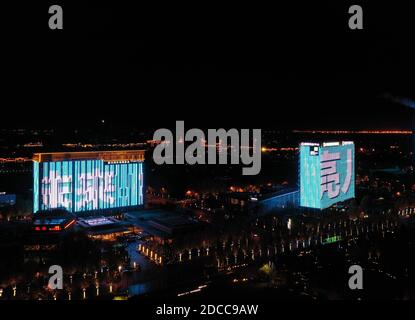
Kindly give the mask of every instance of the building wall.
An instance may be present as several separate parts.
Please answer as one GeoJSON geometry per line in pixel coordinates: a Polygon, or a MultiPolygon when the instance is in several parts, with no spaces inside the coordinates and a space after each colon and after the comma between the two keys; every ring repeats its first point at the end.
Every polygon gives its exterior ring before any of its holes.
{"type": "Polygon", "coordinates": [[[82,212],[134,206],[138,206],[143,204],[143,163],[126,161],[120,162],[106,162],[102,160],[72,160],[74,161],[34,162],[34,212],[41,210],[48,210],[56,208],[64,208],[71,212],[82,212]]]}
{"type": "Polygon", "coordinates": [[[266,213],[275,210],[281,209],[285,209],[291,207],[298,207],[299,203],[299,191],[291,191],[293,192],[288,192],[284,194],[279,195],[263,200],[260,201],[260,208],[262,213],[266,213]]]}
{"type": "Polygon", "coordinates": [[[319,209],[324,209],[329,207],[336,203],[344,201],[355,197],[355,172],[354,155],[355,157],[354,144],[351,142],[341,142],[336,145],[336,143],[322,144],[302,144],[300,148],[300,205],[303,207],[319,209]]]}
{"type": "Polygon", "coordinates": [[[319,146],[309,146],[301,145],[300,148],[300,172],[299,176],[300,180],[300,204],[302,207],[315,208],[320,208],[320,167],[319,146]]]}
{"type": "Polygon", "coordinates": [[[14,194],[0,194],[0,206],[12,206],[16,204],[16,195],[14,194]]]}

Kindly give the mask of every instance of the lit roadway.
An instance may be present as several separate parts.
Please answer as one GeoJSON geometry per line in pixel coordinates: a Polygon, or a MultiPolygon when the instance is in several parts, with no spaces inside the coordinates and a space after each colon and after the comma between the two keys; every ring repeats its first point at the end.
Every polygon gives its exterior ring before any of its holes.
{"type": "Polygon", "coordinates": [[[135,242],[128,243],[127,249],[129,256],[131,260],[132,265],[135,261],[139,267],[140,267],[142,271],[145,271],[150,270],[154,268],[154,263],[153,263],[146,257],[138,253],[137,248],[139,241],[133,241],[135,242]]]}

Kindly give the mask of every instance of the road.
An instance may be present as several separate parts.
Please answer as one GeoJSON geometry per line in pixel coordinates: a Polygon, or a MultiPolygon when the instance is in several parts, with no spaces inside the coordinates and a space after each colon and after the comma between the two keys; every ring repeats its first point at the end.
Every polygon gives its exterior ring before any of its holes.
{"type": "Polygon", "coordinates": [[[135,241],[128,244],[127,249],[132,265],[135,262],[139,265],[142,271],[146,271],[154,269],[155,265],[148,259],[142,255],[137,251],[137,247],[139,243],[139,241],[135,241]]]}

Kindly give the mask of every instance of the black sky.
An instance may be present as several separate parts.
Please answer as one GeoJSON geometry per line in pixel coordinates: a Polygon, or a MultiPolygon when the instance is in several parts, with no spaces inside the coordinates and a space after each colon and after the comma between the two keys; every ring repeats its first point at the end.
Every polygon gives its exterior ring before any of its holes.
{"type": "Polygon", "coordinates": [[[414,98],[413,84],[414,62],[412,58],[414,23],[409,9],[399,5],[363,4],[365,30],[353,32],[347,28],[349,2],[327,1],[274,6],[235,4],[231,6],[207,4],[197,7],[176,4],[138,5],[89,1],[82,3],[54,1],[64,6],[64,31],[52,31],[47,28],[48,4],[20,3],[18,9],[14,4],[1,12],[22,12],[22,25],[8,25],[8,16],[3,20],[8,28],[2,60],[3,68],[3,98],[8,114],[0,119],[2,127],[31,126],[92,126],[102,119],[126,126],[158,127],[171,125],[176,120],[186,119],[190,126],[223,127],[246,126],[250,127],[389,128],[407,128],[412,126],[413,113],[409,108],[378,98],[386,93],[414,98]]]}

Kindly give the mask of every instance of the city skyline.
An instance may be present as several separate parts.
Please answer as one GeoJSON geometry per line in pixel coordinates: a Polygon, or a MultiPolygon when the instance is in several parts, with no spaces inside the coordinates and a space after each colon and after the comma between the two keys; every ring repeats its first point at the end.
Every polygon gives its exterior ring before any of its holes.
{"type": "MultiPolygon", "coordinates": [[[[109,308],[118,316],[197,318],[206,315],[218,320],[231,315],[267,319],[287,310],[289,314],[333,318],[344,311],[357,315],[356,302],[383,301],[368,313],[375,319],[389,301],[415,301],[415,139],[414,40],[415,20],[409,4],[336,1],[268,3],[196,4],[151,2],[117,3],[110,1],[48,1],[41,3],[22,0],[2,4],[4,31],[1,61],[3,111],[0,115],[0,307],[10,305],[12,318],[20,308],[39,316],[89,317],[76,306],[84,305],[94,318],[109,308]],[[321,302],[343,300],[350,302],[347,307],[330,312],[321,302]]],[[[393,315],[402,310],[393,307],[393,315]]]]}

